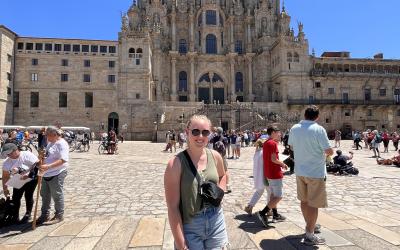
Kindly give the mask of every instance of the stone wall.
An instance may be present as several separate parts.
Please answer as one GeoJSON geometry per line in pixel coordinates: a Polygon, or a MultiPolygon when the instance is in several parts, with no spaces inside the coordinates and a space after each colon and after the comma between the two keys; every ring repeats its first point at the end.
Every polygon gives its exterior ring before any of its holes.
{"type": "Polygon", "coordinates": [[[12,107],[12,92],[14,76],[13,68],[14,64],[14,44],[15,34],[11,33],[9,30],[2,26],[0,26],[0,125],[6,125],[12,123],[13,112],[12,107]]]}

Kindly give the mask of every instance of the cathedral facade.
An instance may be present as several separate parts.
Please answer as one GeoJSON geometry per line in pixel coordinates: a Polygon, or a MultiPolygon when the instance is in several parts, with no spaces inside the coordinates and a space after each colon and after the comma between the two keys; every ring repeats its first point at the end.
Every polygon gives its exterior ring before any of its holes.
{"type": "Polygon", "coordinates": [[[340,129],[347,131],[366,128],[397,129],[400,125],[400,82],[400,60],[385,60],[380,54],[371,59],[353,59],[348,52],[324,53],[320,58],[310,53],[302,22],[297,24],[296,30],[290,27],[291,18],[279,0],[141,0],[134,3],[121,18],[121,30],[116,41],[23,37],[0,25],[1,45],[1,83],[0,122],[5,124],[40,125],[59,123],[65,126],[86,126],[98,131],[114,128],[131,139],[152,139],[155,133],[171,129],[179,129],[191,114],[207,114],[215,124],[228,129],[249,129],[265,125],[268,121],[293,123],[299,119],[305,107],[310,104],[318,104],[322,111],[320,123],[329,130],[340,129]]]}

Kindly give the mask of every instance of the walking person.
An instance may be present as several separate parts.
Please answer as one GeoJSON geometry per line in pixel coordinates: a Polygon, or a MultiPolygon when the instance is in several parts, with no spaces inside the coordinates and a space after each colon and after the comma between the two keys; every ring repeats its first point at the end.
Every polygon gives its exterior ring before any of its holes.
{"type": "MultiPolygon", "coordinates": [[[[264,178],[264,173],[263,150],[263,143],[267,140],[263,139],[258,139],[255,143],[256,149],[253,158],[253,175],[254,187],[255,191],[252,197],[247,205],[243,210],[250,215],[252,215],[252,210],[264,193],[265,190],[267,190],[267,204],[270,198],[271,192],[270,192],[268,180],[264,178]]],[[[271,217],[272,213],[269,213],[267,215],[271,217]]]]}
{"type": "Polygon", "coordinates": [[[387,130],[385,130],[382,135],[382,137],[384,148],[384,153],[388,153],[388,148],[390,140],[389,134],[388,134],[387,130]]]}
{"type": "Polygon", "coordinates": [[[257,212],[257,216],[264,226],[268,228],[268,222],[267,213],[272,210],[273,216],[273,221],[283,221],[287,218],[278,213],[277,207],[278,203],[282,200],[283,194],[283,174],[282,169],[288,170],[288,166],[286,164],[279,160],[279,155],[278,144],[281,139],[281,133],[279,128],[275,126],[270,126],[267,131],[269,138],[263,145],[264,179],[265,177],[268,181],[271,194],[269,201],[263,210],[257,212]]]}
{"type": "Polygon", "coordinates": [[[297,196],[301,203],[301,210],[306,223],[304,243],[308,245],[312,245],[325,244],[325,239],[315,235],[316,223],[318,216],[318,209],[328,207],[326,187],[326,167],[325,163],[327,155],[332,156],[334,151],[330,146],[326,131],[323,127],[317,124],[319,116],[319,109],[315,105],[308,107],[305,111],[304,119],[290,129],[289,144],[294,151],[295,159],[295,170],[297,185],[297,196]]]}
{"type": "Polygon", "coordinates": [[[36,178],[37,169],[36,167],[39,162],[39,160],[32,152],[28,151],[20,151],[16,145],[12,143],[8,143],[3,146],[1,153],[3,157],[7,157],[3,164],[2,178],[3,190],[5,196],[7,197],[11,194],[6,184],[11,177],[15,174],[20,174],[22,179],[25,180],[29,178],[32,179],[19,188],[13,188],[12,200],[15,206],[14,213],[12,216],[13,221],[10,222],[13,223],[20,222],[22,224],[27,223],[31,218],[31,214],[33,206],[34,200],[33,196],[36,188],[37,182],[37,176],[36,178]],[[21,204],[21,200],[24,195],[25,199],[26,207],[26,212],[22,219],[19,221],[19,212],[21,204]]]}
{"type": "Polygon", "coordinates": [[[377,130],[374,130],[372,133],[372,138],[373,138],[371,142],[371,146],[374,153],[374,158],[380,158],[380,154],[379,150],[380,144],[382,141],[382,137],[377,130]]]}
{"type": "Polygon", "coordinates": [[[67,175],[67,171],[69,158],[69,147],[67,142],[61,137],[62,131],[52,126],[47,128],[46,133],[48,144],[46,148],[46,157],[44,160],[44,164],[40,166],[40,171],[44,172],[40,193],[42,198],[41,216],[38,219],[37,224],[39,225],[49,221],[52,224],[60,222],[64,220],[64,181],[67,175]],[[51,198],[54,201],[55,213],[54,217],[50,220],[50,210],[51,198]]]}
{"type": "Polygon", "coordinates": [[[398,151],[399,140],[400,138],[396,131],[394,133],[393,131],[392,138],[393,145],[396,151],[398,151]]]}
{"type": "Polygon", "coordinates": [[[210,249],[224,249],[228,244],[228,240],[223,211],[221,205],[215,206],[205,202],[198,189],[199,187],[198,178],[217,184],[219,188],[225,190],[226,186],[226,180],[222,158],[218,152],[207,148],[211,126],[210,120],[205,116],[195,116],[190,117],[186,130],[188,146],[187,150],[180,152],[169,161],[164,176],[164,183],[169,222],[174,239],[176,249],[189,249],[193,250],[210,249]],[[194,177],[194,173],[197,169],[196,177],[194,177]]]}
{"type": "Polygon", "coordinates": [[[340,147],[341,138],[341,134],[342,134],[340,130],[335,130],[335,147],[340,147]]]}

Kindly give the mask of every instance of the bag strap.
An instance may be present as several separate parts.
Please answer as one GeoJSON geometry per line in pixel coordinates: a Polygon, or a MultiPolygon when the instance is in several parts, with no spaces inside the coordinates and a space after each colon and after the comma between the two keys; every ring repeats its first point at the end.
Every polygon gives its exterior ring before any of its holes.
{"type": "Polygon", "coordinates": [[[200,189],[201,183],[202,182],[198,174],[197,170],[194,165],[186,149],[185,151],[184,149],[183,153],[186,159],[189,164],[190,169],[193,175],[196,179],[198,183],[198,190],[200,193],[201,187],[200,189]]]}

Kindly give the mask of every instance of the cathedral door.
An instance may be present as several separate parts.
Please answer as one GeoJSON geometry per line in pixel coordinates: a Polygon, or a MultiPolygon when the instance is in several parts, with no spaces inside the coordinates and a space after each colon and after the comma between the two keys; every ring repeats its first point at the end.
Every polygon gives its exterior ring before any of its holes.
{"type": "Polygon", "coordinates": [[[115,112],[113,112],[109,114],[108,119],[108,131],[111,131],[109,130],[114,129],[115,133],[118,134],[119,121],[119,117],[117,113],[115,112]]]}
{"type": "Polygon", "coordinates": [[[210,92],[209,94],[210,89],[209,88],[199,87],[198,90],[198,100],[200,101],[204,101],[205,104],[210,104],[210,92]]]}
{"type": "Polygon", "coordinates": [[[224,88],[213,88],[213,97],[216,102],[222,104],[224,104],[224,88]]]}

